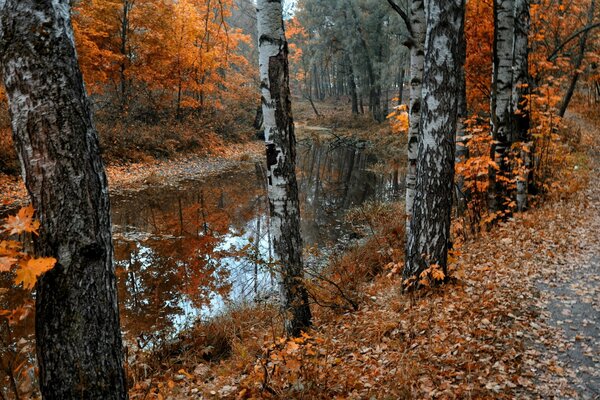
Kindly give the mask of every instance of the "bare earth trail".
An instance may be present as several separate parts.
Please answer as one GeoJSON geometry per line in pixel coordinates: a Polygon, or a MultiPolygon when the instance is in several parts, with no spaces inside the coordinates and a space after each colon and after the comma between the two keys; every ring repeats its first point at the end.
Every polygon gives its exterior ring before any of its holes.
{"type": "MultiPolygon", "coordinates": [[[[574,391],[574,395],[582,399],[600,399],[600,178],[600,154],[597,147],[592,145],[589,149],[590,157],[590,182],[582,197],[580,204],[574,205],[582,214],[580,219],[573,224],[570,234],[575,236],[574,245],[554,262],[544,268],[536,282],[536,286],[540,293],[541,318],[556,332],[560,340],[558,347],[545,346],[546,355],[548,359],[558,360],[565,369],[566,382],[574,391]]],[[[571,114],[567,118],[584,133],[596,138],[596,145],[600,137],[600,128],[590,124],[577,115],[571,114]]]]}

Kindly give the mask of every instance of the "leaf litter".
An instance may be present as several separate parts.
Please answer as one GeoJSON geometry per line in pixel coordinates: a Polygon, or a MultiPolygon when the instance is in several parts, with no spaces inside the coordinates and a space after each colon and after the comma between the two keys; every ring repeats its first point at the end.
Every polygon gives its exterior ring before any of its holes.
{"type": "Polygon", "coordinates": [[[549,200],[540,207],[515,216],[492,230],[466,242],[455,262],[455,277],[451,283],[414,294],[400,294],[400,279],[396,273],[380,276],[364,286],[365,300],[358,311],[344,313],[320,310],[316,312],[315,329],[298,339],[276,338],[272,332],[255,333],[252,340],[262,342],[253,353],[247,354],[252,345],[241,343],[229,358],[211,363],[179,358],[173,365],[166,365],[157,378],[138,381],[131,393],[131,398],[187,399],[192,398],[370,399],[413,398],[597,398],[600,348],[598,331],[600,302],[599,268],[600,256],[600,180],[597,173],[600,160],[595,159],[588,175],[582,171],[578,179],[590,179],[585,190],[549,200]],[[172,378],[180,367],[192,373],[177,381],[172,378]]]}

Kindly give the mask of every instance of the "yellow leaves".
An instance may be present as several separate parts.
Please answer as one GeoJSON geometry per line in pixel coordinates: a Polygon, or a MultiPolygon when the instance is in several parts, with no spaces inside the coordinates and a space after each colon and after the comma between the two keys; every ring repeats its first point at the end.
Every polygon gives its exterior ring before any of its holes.
{"type": "Polygon", "coordinates": [[[10,216],[6,219],[6,223],[4,225],[4,229],[9,232],[8,235],[19,234],[26,232],[37,234],[38,229],[40,225],[39,221],[33,219],[34,210],[31,205],[26,207],[21,208],[18,213],[14,216],[10,216]]]}
{"type": "Polygon", "coordinates": [[[49,257],[47,258],[34,258],[30,259],[25,263],[20,263],[20,268],[16,270],[15,284],[18,285],[22,284],[25,289],[32,289],[35,285],[38,276],[53,268],[56,263],[56,259],[49,257]]]}
{"type": "Polygon", "coordinates": [[[391,125],[393,133],[399,133],[408,131],[409,125],[409,120],[408,107],[405,105],[398,105],[394,109],[386,118],[390,120],[391,125]]]}
{"type": "Polygon", "coordinates": [[[428,268],[421,272],[419,276],[418,284],[422,286],[428,287],[435,283],[440,283],[445,279],[446,275],[438,264],[431,264],[428,268]]]}

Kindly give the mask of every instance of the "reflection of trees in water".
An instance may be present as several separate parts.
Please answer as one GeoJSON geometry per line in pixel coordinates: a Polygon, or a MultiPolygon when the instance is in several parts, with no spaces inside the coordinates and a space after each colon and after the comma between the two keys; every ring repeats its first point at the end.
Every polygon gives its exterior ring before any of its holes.
{"type": "Polygon", "coordinates": [[[345,210],[363,203],[368,199],[373,198],[383,201],[388,201],[396,198],[400,188],[398,180],[399,176],[397,169],[389,174],[375,173],[368,168],[377,162],[375,158],[362,148],[347,144],[321,144],[310,141],[299,144],[299,176],[303,223],[303,232],[306,244],[314,244],[337,239],[338,232],[332,231],[331,226],[339,226],[345,210]]]}
{"type": "MultiPolygon", "coordinates": [[[[270,253],[269,223],[265,195],[263,169],[258,164],[255,172],[238,172],[210,178],[203,182],[187,182],[177,188],[165,187],[151,188],[126,196],[113,198],[113,219],[116,235],[116,257],[119,269],[119,285],[124,325],[131,337],[143,336],[147,341],[160,339],[146,335],[161,331],[164,339],[181,328],[182,321],[189,317],[210,315],[209,306],[222,307],[228,298],[240,301],[270,295],[274,288],[273,277],[274,267],[269,265],[270,253]]],[[[331,147],[314,143],[303,143],[299,148],[298,162],[304,244],[325,246],[339,237],[345,210],[370,198],[390,199],[397,188],[397,174],[379,175],[368,169],[376,161],[363,150],[350,146],[331,147]]]]}
{"type": "Polygon", "coordinates": [[[230,287],[228,267],[235,258],[243,257],[241,248],[222,248],[222,242],[233,235],[243,235],[247,221],[257,213],[256,203],[260,196],[260,186],[250,177],[232,182],[226,176],[221,178],[221,182],[189,183],[177,190],[172,191],[149,189],[132,199],[115,199],[113,220],[116,226],[117,236],[115,254],[119,271],[119,285],[124,327],[132,336],[154,341],[162,338],[146,336],[159,330],[163,339],[181,328],[182,316],[196,316],[201,309],[208,306],[216,293],[226,297],[230,287]]]}

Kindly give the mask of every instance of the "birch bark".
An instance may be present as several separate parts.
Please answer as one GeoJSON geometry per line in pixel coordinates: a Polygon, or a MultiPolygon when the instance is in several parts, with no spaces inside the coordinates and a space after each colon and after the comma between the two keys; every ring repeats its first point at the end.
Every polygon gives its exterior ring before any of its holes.
{"type": "Polygon", "coordinates": [[[35,238],[36,255],[56,257],[57,261],[55,268],[39,278],[36,288],[36,341],[40,387],[43,397],[47,399],[127,399],[127,390],[122,361],[122,344],[114,269],[107,182],[99,151],[97,136],[76,55],[68,0],[35,1],[31,0],[1,0],[0,5],[0,62],[9,103],[14,140],[21,162],[24,180],[41,225],[39,237],[35,238]]]}
{"type": "Polygon", "coordinates": [[[423,105],[419,132],[421,137],[418,148],[416,192],[410,226],[413,233],[408,239],[405,270],[403,274],[405,279],[416,276],[430,265],[438,264],[446,274],[453,189],[454,167],[454,138],[457,122],[459,75],[459,35],[463,5],[462,0],[428,0],[427,5],[427,24],[425,62],[425,73],[423,79],[423,105]]]}
{"type": "MultiPolygon", "coordinates": [[[[529,51],[528,40],[530,21],[529,0],[515,0],[514,5],[514,22],[513,67],[513,81],[511,97],[511,110],[513,111],[512,122],[512,140],[526,143],[530,141],[529,132],[530,126],[528,100],[530,78],[528,65],[529,51]]],[[[523,149],[519,154],[523,167],[516,176],[516,191],[517,209],[522,212],[527,206],[528,178],[531,166],[529,152],[523,149]]],[[[530,147],[527,143],[525,146],[530,147]]]]}
{"type": "Polygon", "coordinates": [[[300,215],[297,182],[295,172],[296,143],[291,106],[291,99],[289,87],[288,48],[284,32],[281,0],[257,0],[257,9],[259,48],[259,62],[267,163],[268,194],[271,223],[270,227],[275,255],[281,269],[279,282],[281,297],[281,306],[284,314],[285,330],[288,335],[297,336],[311,325],[311,315],[306,288],[303,283],[303,272],[302,241],[300,233],[300,215]]]}
{"type": "MultiPolygon", "coordinates": [[[[493,69],[491,103],[491,114],[492,136],[494,140],[491,151],[491,157],[499,167],[501,173],[505,173],[507,168],[506,157],[507,151],[513,142],[512,134],[511,107],[513,80],[514,16],[514,0],[494,0],[494,32],[493,55],[493,69]]],[[[497,177],[497,172],[492,170],[490,176],[491,180],[490,187],[490,208],[495,211],[504,207],[505,189],[497,177]]]]}
{"type": "MultiPolygon", "coordinates": [[[[426,32],[424,0],[415,0],[411,2],[409,13],[412,34],[410,52],[410,78],[409,121],[408,146],[407,150],[408,154],[408,165],[406,179],[406,203],[407,227],[409,229],[415,195],[417,161],[419,141],[419,131],[421,115],[422,85],[424,66],[424,49],[426,32]]],[[[407,234],[410,235],[410,230],[407,228],[407,234]]]]}

